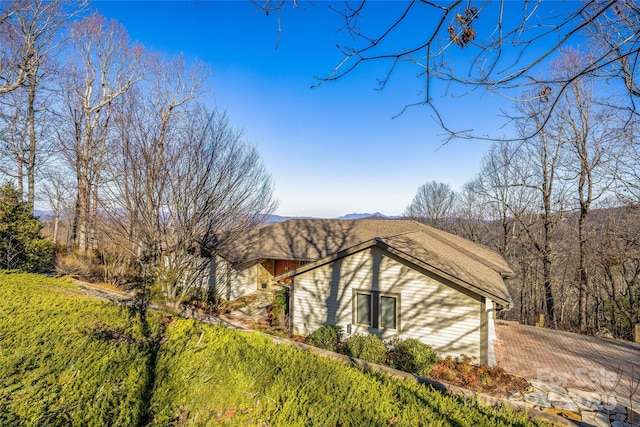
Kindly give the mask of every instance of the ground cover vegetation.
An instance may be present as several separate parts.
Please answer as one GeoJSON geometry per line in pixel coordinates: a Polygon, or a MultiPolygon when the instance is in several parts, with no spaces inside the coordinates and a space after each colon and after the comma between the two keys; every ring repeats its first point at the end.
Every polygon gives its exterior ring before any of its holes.
{"type": "Polygon", "coordinates": [[[77,288],[67,279],[52,279],[36,275],[2,273],[0,277],[0,387],[0,424],[7,426],[35,425],[138,425],[145,415],[145,388],[151,379],[148,369],[152,347],[150,337],[159,333],[160,322],[154,314],[147,324],[151,330],[145,331],[140,321],[125,308],[81,297],[77,288]]]}
{"type": "Polygon", "coordinates": [[[479,406],[476,402],[447,396],[415,383],[393,379],[382,373],[347,367],[336,361],[322,358],[287,345],[277,345],[264,335],[231,330],[221,325],[210,325],[153,312],[143,312],[123,306],[89,299],[68,278],[54,279],[32,274],[2,273],[0,277],[0,399],[0,424],[7,426],[38,425],[112,425],[116,426],[171,425],[317,425],[483,425],[487,426],[532,425],[524,414],[515,414],[506,410],[479,406]]]}

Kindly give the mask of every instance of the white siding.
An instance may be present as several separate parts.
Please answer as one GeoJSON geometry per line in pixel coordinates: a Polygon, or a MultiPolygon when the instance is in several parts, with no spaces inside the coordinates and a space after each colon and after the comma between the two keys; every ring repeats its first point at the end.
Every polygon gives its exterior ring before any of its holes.
{"type": "Polygon", "coordinates": [[[257,291],[257,276],[258,268],[256,263],[242,266],[238,269],[230,265],[227,261],[220,257],[215,257],[211,263],[209,278],[209,284],[217,293],[221,297],[228,300],[234,300],[257,291]]]}
{"type": "Polygon", "coordinates": [[[487,315],[487,337],[488,335],[487,344],[487,364],[490,366],[494,366],[498,363],[496,362],[495,349],[495,342],[497,339],[495,328],[495,308],[492,300],[486,298],[485,304],[485,308],[487,315]]]}
{"type": "Polygon", "coordinates": [[[324,324],[353,324],[352,302],[354,290],[375,290],[383,293],[398,294],[400,298],[399,314],[400,318],[400,330],[373,330],[367,326],[353,325],[353,333],[376,333],[384,339],[395,337],[414,338],[432,346],[442,356],[448,355],[457,356],[463,354],[480,359],[481,325],[481,310],[483,305],[479,296],[473,296],[468,292],[411,267],[405,262],[375,247],[354,254],[296,276],[294,280],[292,321],[294,333],[308,334],[324,324]]]}
{"type": "Polygon", "coordinates": [[[258,263],[245,266],[239,269],[231,268],[232,272],[230,286],[231,290],[229,299],[233,300],[249,294],[255,293],[257,290],[258,263]]]}

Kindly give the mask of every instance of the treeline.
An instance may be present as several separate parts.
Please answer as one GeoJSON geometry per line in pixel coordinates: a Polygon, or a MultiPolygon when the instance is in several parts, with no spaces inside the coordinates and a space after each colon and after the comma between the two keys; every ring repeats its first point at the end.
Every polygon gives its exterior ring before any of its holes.
{"type": "Polygon", "coordinates": [[[482,160],[477,176],[456,193],[445,183],[430,182],[422,186],[406,210],[406,215],[493,247],[505,256],[516,273],[507,283],[516,306],[502,316],[528,324],[539,323],[542,314],[546,326],[608,334],[625,339],[632,339],[632,326],[640,322],[640,155],[638,149],[638,118],[635,109],[619,107],[627,104],[616,97],[614,85],[592,73],[582,73],[579,78],[571,79],[590,60],[588,51],[565,50],[549,69],[550,80],[561,82],[557,86],[549,85],[524,95],[516,104],[517,115],[513,117],[516,137],[507,141],[495,141],[482,160]],[[549,102],[549,94],[558,95],[557,102],[549,102]]]}
{"type": "Polygon", "coordinates": [[[246,141],[241,131],[232,127],[226,115],[201,103],[210,71],[204,64],[153,52],[130,40],[123,26],[88,10],[83,2],[39,0],[0,2],[0,175],[16,183],[17,191],[31,208],[37,200],[53,209],[51,239],[65,249],[66,255],[59,257],[58,266],[63,272],[78,272],[115,283],[133,282],[159,285],[164,296],[177,303],[191,296],[199,283],[201,271],[207,264],[195,255],[207,255],[259,223],[259,219],[274,209],[272,181],[255,148],[246,141]]]}

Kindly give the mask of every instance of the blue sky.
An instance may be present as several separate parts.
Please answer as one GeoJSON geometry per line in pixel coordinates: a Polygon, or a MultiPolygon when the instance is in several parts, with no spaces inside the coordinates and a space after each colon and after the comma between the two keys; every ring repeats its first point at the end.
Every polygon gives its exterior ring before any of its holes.
{"type": "MultiPolygon", "coordinates": [[[[378,78],[384,76],[387,64],[372,63],[339,80],[312,89],[316,76],[326,76],[342,58],[335,45],[345,39],[340,16],[329,9],[329,2],[320,1],[303,9],[285,11],[281,17],[282,32],[278,46],[277,20],[273,14],[267,16],[254,5],[245,1],[99,1],[92,5],[106,17],[116,19],[124,25],[132,38],[153,50],[170,54],[184,53],[187,59],[199,58],[213,69],[206,102],[228,113],[233,124],[243,128],[248,141],[257,146],[266,165],[275,180],[275,194],[279,202],[278,215],[294,216],[334,217],[354,212],[381,212],[387,215],[400,215],[411,201],[418,187],[425,182],[433,180],[445,182],[457,190],[477,173],[481,157],[489,146],[488,142],[461,140],[442,145],[443,133],[425,107],[412,108],[393,119],[405,104],[416,102],[420,87],[416,69],[406,66],[397,73],[384,91],[375,90],[378,78]]],[[[500,108],[507,108],[510,103],[495,95],[486,94],[482,97],[449,98],[438,100],[447,118],[456,126],[477,129],[478,133],[509,136],[509,129],[497,129],[504,123],[498,116],[500,108]]],[[[377,22],[396,11],[401,2],[376,2],[366,19],[377,22]]]]}

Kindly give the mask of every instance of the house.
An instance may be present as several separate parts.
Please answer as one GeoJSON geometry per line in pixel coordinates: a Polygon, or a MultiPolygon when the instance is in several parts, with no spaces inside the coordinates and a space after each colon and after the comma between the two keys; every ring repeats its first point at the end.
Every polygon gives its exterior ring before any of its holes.
{"type": "Polygon", "coordinates": [[[325,324],[341,324],[348,334],[374,333],[385,339],[397,337],[415,338],[432,346],[441,355],[468,355],[483,363],[495,364],[493,352],[495,311],[511,307],[512,301],[504,282],[513,272],[500,254],[482,245],[411,220],[369,219],[347,220],[293,219],[262,228],[225,256],[226,261],[218,260],[216,268],[223,268],[229,296],[236,298],[274,283],[290,288],[290,326],[293,333],[306,335],[325,324]]]}

